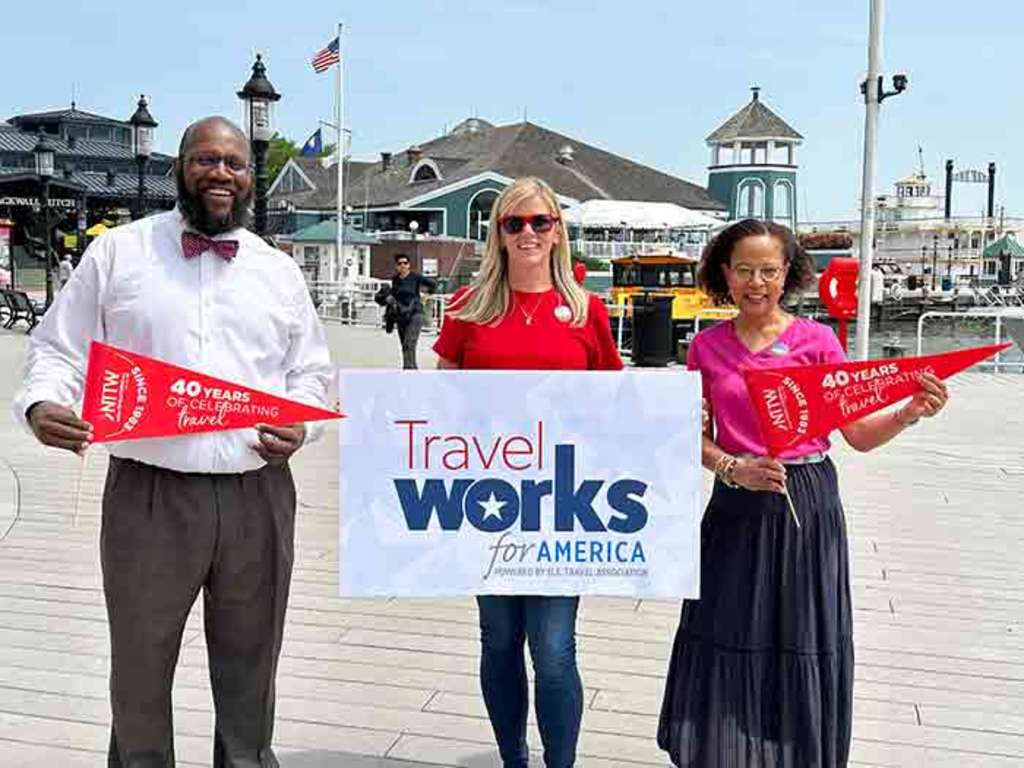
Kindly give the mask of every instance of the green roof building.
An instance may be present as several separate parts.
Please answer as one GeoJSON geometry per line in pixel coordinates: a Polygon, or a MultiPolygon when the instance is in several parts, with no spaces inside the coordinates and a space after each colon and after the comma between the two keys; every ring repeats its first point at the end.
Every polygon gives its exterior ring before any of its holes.
{"type": "Polygon", "coordinates": [[[713,198],[728,206],[730,220],[750,218],[775,221],[795,229],[797,218],[797,169],[795,149],[804,138],[760,100],[758,87],[752,87],[752,99],[706,138],[711,153],[707,190],[713,198]]]}

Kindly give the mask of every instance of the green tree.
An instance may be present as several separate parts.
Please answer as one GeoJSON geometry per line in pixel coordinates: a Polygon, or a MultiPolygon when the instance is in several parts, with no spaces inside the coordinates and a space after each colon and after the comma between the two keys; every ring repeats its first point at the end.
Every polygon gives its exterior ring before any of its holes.
{"type": "MultiPolygon", "coordinates": [[[[273,185],[274,181],[289,159],[301,155],[301,147],[291,140],[276,133],[269,143],[267,160],[269,185],[273,185]]],[[[334,155],[335,144],[326,144],[316,157],[321,158],[334,155]]]]}
{"type": "Polygon", "coordinates": [[[267,161],[269,182],[272,186],[278,174],[290,158],[300,154],[300,148],[291,140],[276,133],[269,143],[267,161]]]}

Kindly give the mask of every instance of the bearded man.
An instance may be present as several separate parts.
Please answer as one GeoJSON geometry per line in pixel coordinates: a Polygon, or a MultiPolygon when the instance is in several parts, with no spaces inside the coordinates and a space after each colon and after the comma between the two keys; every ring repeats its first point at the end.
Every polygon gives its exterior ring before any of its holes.
{"type": "MultiPolygon", "coordinates": [[[[110,633],[112,724],[108,766],[120,768],[171,768],[174,764],[171,688],[185,623],[199,592],[203,591],[205,632],[216,717],[212,764],[218,768],[265,768],[279,766],[271,748],[274,713],[274,684],[293,560],[295,490],[287,460],[308,439],[306,426],[298,424],[113,443],[103,499],[100,554],[110,633]]],[[[80,453],[89,447],[93,429],[71,410],[82,390],[89,346],[93,339],[312,405],[327,407],[331,367],[324,334],[297,264],[245,228],[252,187],[248,141],[240,129],[225,118],[211,116],[191,125],[182,136],[176,167],[179,200],[175,209],[116,228],[91,243],[71,281],[32,334],[23,386],[14,403],[15,414],[43,444],[80,453]]]]}

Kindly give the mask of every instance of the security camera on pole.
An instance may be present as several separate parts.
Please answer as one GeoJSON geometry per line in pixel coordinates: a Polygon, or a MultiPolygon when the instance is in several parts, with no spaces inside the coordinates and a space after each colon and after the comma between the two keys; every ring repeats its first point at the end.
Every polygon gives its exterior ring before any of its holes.
{"type": "Polygon", "coordinates": [[[868,67],[867,77],[861,85],[861,91],[865,99],[866,112],[865,119],[863,172],[861,201],[860,263],[858,291],[856,349],[856,358],[861,360],[868,359],[871,300],[871,281],[874,239],[875,214],[874,207],[875,155],[879,105],[887,97],[903,92],[908,86],[908,77],[902,73],[893,76],[893,91],[884,90],[884,77],[880,74],[881,38],[884,0],[870,0],[868,67]]]}

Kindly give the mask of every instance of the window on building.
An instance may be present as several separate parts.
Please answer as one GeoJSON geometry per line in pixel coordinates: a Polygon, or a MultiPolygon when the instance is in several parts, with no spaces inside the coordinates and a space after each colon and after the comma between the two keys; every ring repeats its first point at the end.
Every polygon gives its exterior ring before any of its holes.
{"type": "Polygon", "coordinates": [[[766,164],[767,160],[767,145],[764,143],[757,143],[754,147],[754,164],[766,164]]]}
{"type": "Polygon", "coordinates": [[[468,236],[472,239],[480,241],[486,240],[491,210],[498,196],[498,192],[494,190],[482,190],[473,197],[469,205],[469,222],[468,236]]]}
{"type": "Polygon", "coordinates": [[[108,141],[112,141],[112,128],[109,126],[92,126],[89,130],[89,138],[95,140],[108,141]]]}
{"type": "Polygon", "coordinates": [[[976,231],[971,233],[970,240],[970,247],[973,249],[979,249],[981,242],[981,233],[976,231]]]}
{"type": "Polygon", "coordinates": [[[749,179],[741,182],[738,193],[737,218],[764,218],[765,193],[763,181],[754,179],[749,179]]]}
{"type": "Polygon", "coordinates": [[[782,180],[775,183],[773,191],[773,214],[775,221],[790,226],[793,214],[793,189],[791,184],[787,181],[782,180]]]}
{"type": "Polygon", "coordinates": [[[734,163],[734,149],[732,145],[719,145],[716,149],[716,164],[721,165],[728,165],[734,163]]]}
{"type": "Polygon", "coordinates": [[[413,178],[414,182],[437,180],[438,177],[436,172],[431,165],[424,163],[416,171],[413,178]]]}
{"type": "Polygon", "coordinates": [[[66,126],[66,134],[67,138],[84,139],[88,137],[88,129],[84,126],[71,124],[66,126]]]}
{"type": "Polygon", "coordinates": [[[774,144],[769,159],[769,164],[784,165],[792,164],[792,149],[791,145],[785,144],[774,144]]]}
{"type": "Polygon", "coordinates": [[[995,261],[985,261],[985,275],[995,275],[997,265],[995,261]]]}

